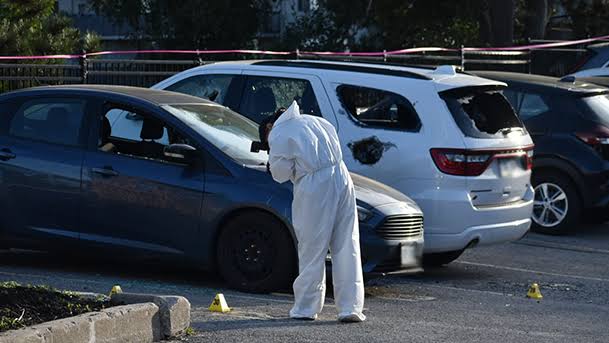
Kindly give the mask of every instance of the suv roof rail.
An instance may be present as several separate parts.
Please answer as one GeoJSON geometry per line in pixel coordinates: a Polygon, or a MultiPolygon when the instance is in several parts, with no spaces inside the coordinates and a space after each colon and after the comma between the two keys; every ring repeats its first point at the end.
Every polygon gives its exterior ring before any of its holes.
{"type": "Polygon", "coordinates": [[[452,65],[441,65],[434,69],[433,74],[442,75],[455,75],[457,74],[457,70],[456,66],[452,65]]]}
{"type": "Polygon", "coordinates": [[[267,66],[287,67],[306,68],[328,70],[345,71],[376,74],[411,78],[425,80],[431,80],[433,79],[423,74],[409,71],[385,68],[380,65],[371,64],[366,66],[354,64],[351,63],[356,63],[360,64],[360,62],[326,61],[315,61],[305,60],[301,61],[293,60],[266,60],[252,63],[252,65],[267,66]]]}
{"type": "Polygon", "coordinates": [[[311,56],[313,57],[305,56],[307,57],[302,59],[314,62],[318,61],[321,62],[335,62],[354,63],[371,65],[376,66],[387,66],[404,67],[421,69],[430,70],[434,70],[437,66],[426,65],[407,63],[394,62],[381,60],[367,59],[363,59],[362,57],[354,56],[342,56],[338,57],[318,56],[311,56]]]}
{"type": "Polygon", "coordinates": [[[571,83],[575,83],[576,79],[576,77],[572,75],[567,75],[569,76],[565,76],[560,79],[559,82],[571,83]]]}

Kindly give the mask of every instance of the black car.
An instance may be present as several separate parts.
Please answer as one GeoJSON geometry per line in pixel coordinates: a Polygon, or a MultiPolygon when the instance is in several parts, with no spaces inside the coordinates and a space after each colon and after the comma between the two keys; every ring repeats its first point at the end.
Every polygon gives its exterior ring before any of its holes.
{"type": "Polygon", "coordinates": [[[535,152],[532,181],[536,191],[536,197],[532,218],[534,222],[534,230],[544,233],[561,234],[573,229],[585,210],[604,209],[604,211],[589,211],[604,214],[609,203],[609,89],[593,84],[576,81],[571,78],[560,79],[535,75],[500,72],[474,72],[479,76],[505,82],[509,87],[503,92],[525,124],[535,143],[535,152]]]}

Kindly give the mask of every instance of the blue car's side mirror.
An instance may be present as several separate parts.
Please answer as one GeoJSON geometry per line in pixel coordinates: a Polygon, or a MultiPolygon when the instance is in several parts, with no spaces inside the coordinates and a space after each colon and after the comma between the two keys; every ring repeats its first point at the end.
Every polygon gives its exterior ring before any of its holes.
{"type": "Polygon", "coordinates": [[[196,149],[188,144],[172,144],[164,147],[164,156],[176,161],[180,161],[184,163],[189,163],[195,158],[196,154],[196,149]]]}

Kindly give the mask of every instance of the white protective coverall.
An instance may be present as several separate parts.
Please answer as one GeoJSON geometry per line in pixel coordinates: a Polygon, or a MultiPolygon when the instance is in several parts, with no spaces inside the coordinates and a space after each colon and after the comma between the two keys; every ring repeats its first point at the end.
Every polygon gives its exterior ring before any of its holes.
{"type": "Polygon", "coordinates": [[[324,304],[326,283],[325,264],[328,248],[331,254],[335,303],[339,312],[339,320],[348,320],[356,316],[355,321],[362,321],[366,318],[362,313],[364,302],[364,287],[360,254],[358,218],[353,183],[343,160],[338,136],[333,126],[323,118],[300,114],[299,105],[294,101],[275,123],[268,138],[270,148],[269,157],[270,170],[275,181],[282,183],[291,180],[294,186],[292,209],[293,225],[298,242],[299,274],[293,285],[295,304],[290,312],[290,317],[315,319],[322,310],[324,304]]]}

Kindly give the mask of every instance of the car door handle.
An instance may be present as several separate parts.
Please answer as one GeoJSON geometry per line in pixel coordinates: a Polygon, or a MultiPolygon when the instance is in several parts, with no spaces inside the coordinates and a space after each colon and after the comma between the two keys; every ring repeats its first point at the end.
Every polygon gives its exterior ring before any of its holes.
{"type": "Polygon", "coordinates": [[[0,160],[5,161],[12,159],[16,157],[17,156],[8,149],[1,149],[0,152],[0,160]]]}
{"type": "Polygon", "coordinates": [[[93,168],[91,169],[93,173],[96,173],[105,176],[118,176],[119,174],[118,172],[112,169],[112,167],[104,167],[102,168],[93,168]]]}

